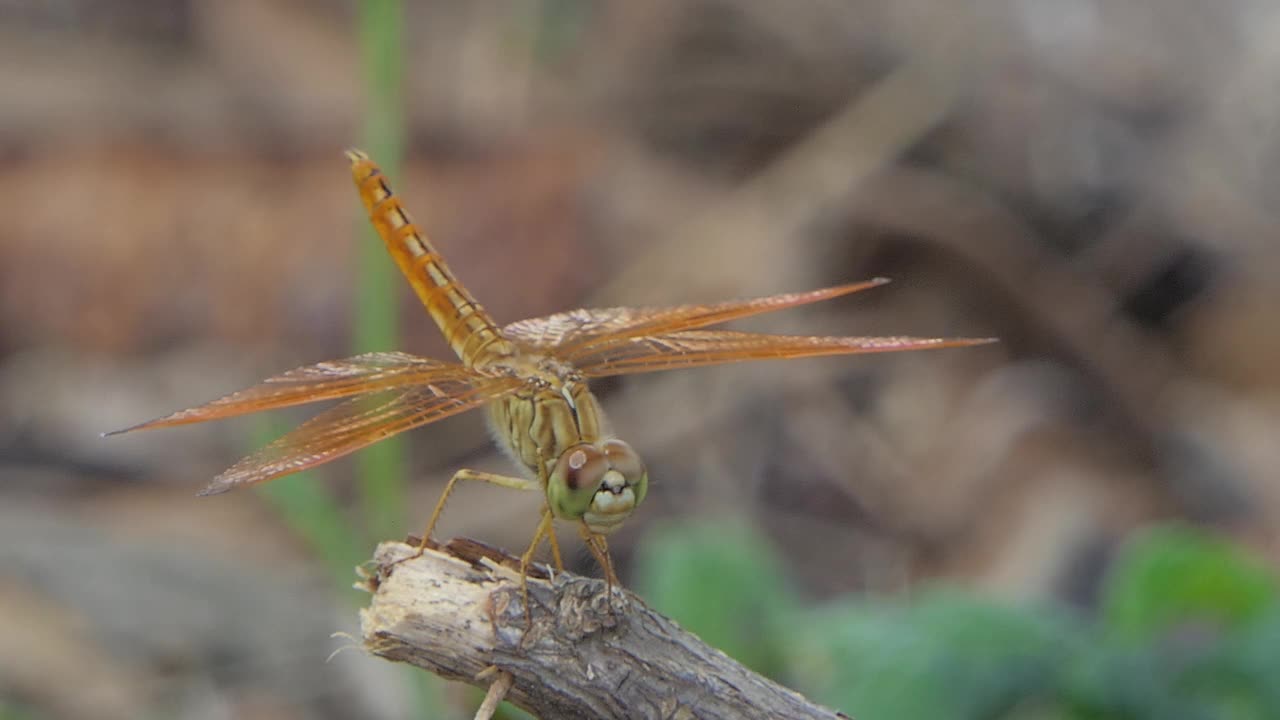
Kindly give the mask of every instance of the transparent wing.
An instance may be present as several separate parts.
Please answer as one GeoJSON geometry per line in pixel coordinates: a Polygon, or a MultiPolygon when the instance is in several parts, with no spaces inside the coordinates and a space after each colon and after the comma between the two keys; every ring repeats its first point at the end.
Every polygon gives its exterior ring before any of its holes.
{"type": "Polygon", "coordinates": [[[328,361],[297,368],[270,378],[257,385],[199,406],[183,410],[127,428],[106,433],[112,435],[139,430],[182,425],[319,401],[354,396],[402,386],[418,385],[434,382],[463,381],[480,376],[470,369],[461,365],[446,363],[398,352],[381,352],[364,354],[341,360],[328,361]]]}
{"type": "Polygon", "coordinates": [[[806,292],[781,294],[751,299],[710,304],[676,306],[664,308],[631,308],[579,309],[545,317],[518,321],[503,328],[504,335],[512,340],[538,349],[557,358],[577,364],[578,359],[613,344],[625,344],[634,337],[663,335],[700,328],[737,319],[822,301],[886,284],[890,281],[881,277],[867,281],[806,292]]]}
{"type": "Polygon", "coordinates": [[[660,335],[632,338],[621,344],[613,344],[580,354],[573,361],[577,369],[589,377],[599,377],[721,364],[739,361],[907,351],[977,345],[995,342],[989,338],[845,337],[813,336],[789,336],[727,331],[685,331],[660,335]]]}
{"type": "Polygon", "coordinates": [[[517,377],[474,377],[434,382],[425,386],[384,391],[373,396],[353,398],[323,412],[264,448],[243,459],[216,477],[200,494],[207,495],[224,492],[238,486],[263,482],[325,463],[391,436],[465,411],[517,389],[524,381],[517,377]]]}

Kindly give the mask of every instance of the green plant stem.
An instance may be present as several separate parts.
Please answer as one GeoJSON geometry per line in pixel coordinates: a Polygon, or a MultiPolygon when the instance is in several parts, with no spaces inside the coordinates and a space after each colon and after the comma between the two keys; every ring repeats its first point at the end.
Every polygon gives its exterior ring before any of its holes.
{"type": "MultiPolygon", "coordinates": [[[[360,4],[360,39],[366,108],[362,139],[363,148],[380,164],[389,176],[398,177],[403,153],[403,77],[402,4],[397,0],[366,0],[360,4]]],[[[398,347],[398,302],[402,285],[377,236],[362,216],[358,257],[358,280],[353,344],[355,352],[388,351],[398,347]]],[[[373,538],[386,539],[404,534],[404,508],[406,504],[406,446],[401,438],[392,438],[376,443],[356,457],[363,516],[366,530],[373,538]]]]}
{"type": "MultiPolygon", "coordinates": [[[[320,558],[328,572],[342,585],[348,584],[353,568],[367,559],[367,554],[339,504],[323,484],[308,471],[275,480],[258,486],[259,493],[270,501],[279,513],[287,526],[301,537],[320,558]]],[[[285,432],[287,425],[278,419],[255,415],[252,433],[254,446],[263,446],[285,432]]]]}
{"type": "MultiPolygon", "coordinates": [[[[363,0],[360,5],[359,25],[365,110],[360,146],[391,176],[399,179],[404,146],[403,51],[403,7],[400,0],[363,0]]],[[[358,277],[353,345],[356,353],[393,350],[399,348],[398,303],[404,285],[381,242],[362,214],[359,223],[358,277]]],[[[355,455],[365,533],[376,539],[403,537],[407,489],[406,443],[401,435],[383,440],[355,455]]],[[[420,717],[443,717],[439,687],[434,677],[418,672],[406,673],[420,717]]]]}

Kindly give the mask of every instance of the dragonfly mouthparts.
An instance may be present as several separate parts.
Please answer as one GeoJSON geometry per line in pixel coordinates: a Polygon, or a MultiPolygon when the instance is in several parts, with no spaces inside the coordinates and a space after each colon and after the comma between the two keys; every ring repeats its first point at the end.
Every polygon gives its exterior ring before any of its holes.
{"type": "Polygon", "coordinates": [[[601,484],[601,490],[607,490],[615,495],[620,494],[627,486],[627,482],[624,476],[619,472],[615,470],[610,470],[604,474],[601,484]]]}

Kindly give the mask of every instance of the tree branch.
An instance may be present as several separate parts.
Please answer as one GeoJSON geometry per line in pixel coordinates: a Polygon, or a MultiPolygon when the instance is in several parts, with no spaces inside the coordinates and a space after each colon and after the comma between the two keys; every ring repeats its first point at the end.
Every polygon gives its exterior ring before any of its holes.
{"type": "Polygon", "coordinates": [[[474,541],[456,540],[443,548],[435,548],[412,560],[413,547],[390,541],[380,544],[373,560],[375,568],[359,585],[374,595],[368,608],[361,611],[363,642],[369,652],[393,661],[408,662],[443,677],[485,687],[506,672],[514,679],[506,699],[543,718],[848,718],[748,670],[645,605],[635,594],[615,588],[610,609],[603,581],[563,573],[548,582],[545,567],[534,566],[528,584],[533,622],[529,630],[521,594],[517,560],[474,541]]]}

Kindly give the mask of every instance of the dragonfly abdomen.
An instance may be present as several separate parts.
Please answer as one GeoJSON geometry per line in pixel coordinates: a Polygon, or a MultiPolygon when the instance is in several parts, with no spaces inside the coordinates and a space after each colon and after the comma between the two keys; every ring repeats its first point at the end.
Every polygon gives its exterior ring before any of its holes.
{"type": "Polygon", "coordinates": [[[514,350],[485,310],[459,282],[428,238],[412,220],[376,165],[362,152],[350,149],[347,154],[352,166],[352,173],[371,221],[388,250],[454,351],[466,364],[474,366],[496,357],[510,356],[514,350]]]}

